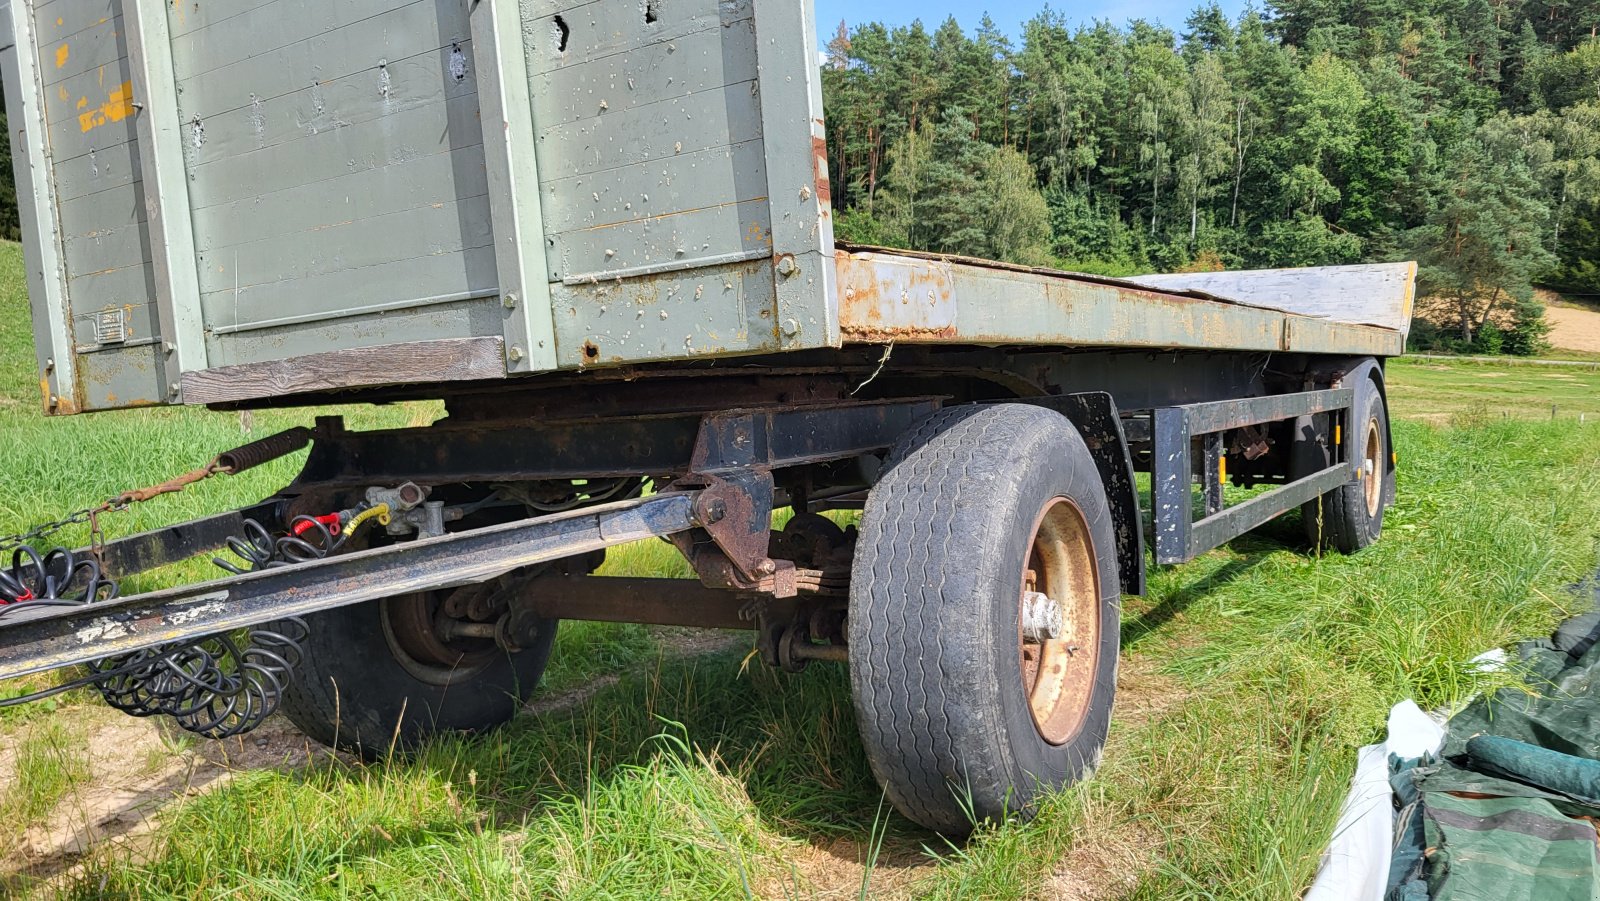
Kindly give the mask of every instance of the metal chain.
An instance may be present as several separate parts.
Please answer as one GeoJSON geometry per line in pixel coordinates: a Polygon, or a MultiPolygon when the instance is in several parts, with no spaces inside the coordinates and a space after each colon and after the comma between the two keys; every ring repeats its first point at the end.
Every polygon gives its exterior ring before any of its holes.
{"type": "Polygon", "coordinates": [[[126,511],[134,504],[168,493],[174,493],[220,472],[232,472],[215,459],[205,466],[151,487],[124,492],[96,506],[85,508],[60,519],[37,526],[27,532],[0,537],[0,557],[24,545],[31,545],[70,526],[88,524],[90,528],[90,552],[99,561],[105,542],[104,534],[100,521],[101,514],[126,511]]]}
{"type": "Polygon", "coordinates": [[[99,513],[109,509],[108,505],[100,505],[75,512],[61,519],[40,525],[24,533],[0,537],[0,554],[7,553],[18,547],[36,542],[70,526],[89,523],[92,517],[97,517],[99,513]]]}

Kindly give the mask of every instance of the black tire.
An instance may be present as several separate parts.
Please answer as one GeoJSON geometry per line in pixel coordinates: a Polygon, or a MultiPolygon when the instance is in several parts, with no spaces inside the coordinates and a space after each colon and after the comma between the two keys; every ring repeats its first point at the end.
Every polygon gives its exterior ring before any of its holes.
{"type": "Polygon", "coordinates": [[[942,410],[901,439],[865,506],[853,568],[848,631],[855,708],[870,764],[894,806],[909,819],[947,835],[966,835],[977,822],[1032,815],[1041,794],[1083,777],[1098,764],[1111,716],[1117,666],[1120,590],[1112,522],[1101,478],[1087,447],[1069,421],[1052,411],[1024,404],[942,410]],[[1020,603],[1026,573],[1037,568],[1055,585],[1083,646],[1064,639],[1028,663],[1020,629],[1020,603]],[[1040,723],[1023,680],[1044,671],[1047,659],[1059,664],[1057,703],[1040,723]],[[1072,553],[1045,550],[1065,544],[1046,535],[1071,535],[1072,553]]]}
{"type": "Polygon", "coordinates": [[[551,653],[557,622],[545,621],[531,647],[511,655],[484,641],[463,667],[452,667],[420,661],[403,650],[394,635],[392,605],[419,602],[419,595],[342,607],[305,617],[309,630],[301,662],[283,696],[281,712],[312,739],[375,759],[394,749],[409,750],[436,733],[481,733],[509,721],[539,682],[551,653]]]}
{"type": "MultiPolygon", "coordinates": [[[[1316,547],[1328,547],[1344,554],[1353,554],[1375,543],[1381,535],[1385,508],[1393,494],[1391,456],[1386,405],[1376,386],[1369,383],[1357,396],[1358,408],[1352,410],[1348,422],[1353,434],[1341,436],[1359,469],[1359,477],[1330,491],[1302,507],[1302,517],[1308,540],[1316,547]]],[[[1313,444],[1297,442],[1296,476],[1303,476],[1327,466],[1329,458],[1325,441],[1313,444]]]]}

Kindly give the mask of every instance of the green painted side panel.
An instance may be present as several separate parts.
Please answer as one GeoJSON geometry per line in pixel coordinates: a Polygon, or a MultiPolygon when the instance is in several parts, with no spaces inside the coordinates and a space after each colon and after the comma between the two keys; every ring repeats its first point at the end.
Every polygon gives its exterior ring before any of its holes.
{"type": "MultiPolygon", "coordinates": [[[[115,0],[57,0],[34,7],[31,18],[43,122],[37,124],[44,138],[45,162],[54,191],[49,210],[65,296],[66,346],[52,348],[51,360],[73,359],[71,383],[61,385],[62,411],[89,410],[165,402],[166,382],[159,361],[161,335],[155,308],[152,244],[137,153],[132,73],[122,3],[115,0]]],[[[18,14],[34,5],[16,0],[18,14]]]]}
{"type": "Polygon", "coordinates": [[[477,371],[495,377],[493,353],[503,353],[505,375],[841,345],[814,19],[810,3],[782,0],[296,0],[0,0],[14,45],[0,46],[21,184],[33,185],[25,215],[43,394],[63,412],[182,401],[186,374],[317,357],[336,366],[339,352],[431,342],[466,339],[477,371]]]}
{"type": "MultiPolygon", "coordinates": [[[[180,87],[199,291],[211,366],[263,362],[359,347],[418,339],[389,331],[393,312],[470,301],[491,310],[498,292],[478,95],[466,6],[456,0],[348,0],[338,3],[280,0],[239,15],[192,25],[173,7],[168,16],[174,73],[180,87]]],[[[500,333],[493,316],[454,318],[453,338],[468,320],[484,325],[474,337],[500,333]]]]}

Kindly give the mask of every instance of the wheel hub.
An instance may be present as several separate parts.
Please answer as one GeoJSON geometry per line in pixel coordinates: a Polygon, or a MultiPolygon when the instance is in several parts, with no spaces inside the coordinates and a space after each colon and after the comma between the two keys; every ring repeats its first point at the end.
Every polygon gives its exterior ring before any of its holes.
{"type": "Polygon", "coordinates": [[[1046,595],[1036,591],[1024,591],[1022,606],[1022,627],[1024,642],[1036,644],[1060,638],[1064,631],[1064,619],[1060,604],[1046,595]]]}
{"type": "Polygon", "coordinates": [[[424,681],[441,684],[477,671],[502,653],[493,638],[456,637],[446,640],[438,627],[446,617],[442,609],[448,602],[448,592],[421,592],[385,599],[381,602],[383,630],[397,661],[411,673],[424,681]]]}
{"type": "Polygon", "coordinates": [[[1375,518],[1382,502],[1382,441],[1379,424],[1375,418],[1369,420],[1362,463],[1363,492],[1368,515],[1375,518]]]}
{"type": "Polygon", "coordinates": [[[1018,641],[1024,692],[1036,730],[1047,742],[1065,744],[1079,733],[1091,705],[1100,651],[1100,614],[1099,581],[1093,542],[1087,521],[1077,506],[1066,498],[1056,497],[1043,507],[1036,522],[1020,588],[1018,641]]]}

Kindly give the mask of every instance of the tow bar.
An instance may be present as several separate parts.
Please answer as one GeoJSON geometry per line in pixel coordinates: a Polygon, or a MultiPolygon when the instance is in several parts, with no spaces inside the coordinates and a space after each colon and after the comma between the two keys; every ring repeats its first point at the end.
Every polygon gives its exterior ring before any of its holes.
{"type": "Polygon", "coordinates": [[[67,608],[41,608],[36,612],[17,610],[0,629],[0,680],[86,663],[112,656],[409,592],[482,583],[513,571],[646,538],[672,535],[708,524],[697,502],[704,491],[678,491],[410,542],[197,584],[67,608]]]}

